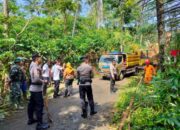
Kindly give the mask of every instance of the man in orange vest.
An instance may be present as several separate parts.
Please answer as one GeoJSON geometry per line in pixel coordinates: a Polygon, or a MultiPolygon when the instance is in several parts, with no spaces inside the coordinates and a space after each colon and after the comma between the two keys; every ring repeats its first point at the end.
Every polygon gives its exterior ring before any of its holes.
{"type": "Polygon", "coordinates": [[[155,70],[153,66],[151,65],[150,64],[150,60],[148,59],[146,59],[145,63],[146,65],[144,69],[145,73],[144,74],[144,82],[145,84],[149,84],[151,81],[154,74],[155,76],[155,70]]]}

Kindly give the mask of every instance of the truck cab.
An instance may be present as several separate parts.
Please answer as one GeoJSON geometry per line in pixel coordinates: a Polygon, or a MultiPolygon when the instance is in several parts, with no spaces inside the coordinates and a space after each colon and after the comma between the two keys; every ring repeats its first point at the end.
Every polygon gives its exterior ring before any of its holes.
{"type": "Polygon", "coordinates": [[[140,56],[138,54],[130,53],[132,54],[128,53],[117,52],[114,52],[110,53],[106,55],[102,55],[100,58],[99,62],[99,66],[100,72],[103,78],[109,78],[110,76],[110,65],[114,59],[115,61],[116,59],[117,65],[118,75],[119,79],[123,79],[126,74],[131,73],[138,73],[138,71],[140,64],[140,56]]]}

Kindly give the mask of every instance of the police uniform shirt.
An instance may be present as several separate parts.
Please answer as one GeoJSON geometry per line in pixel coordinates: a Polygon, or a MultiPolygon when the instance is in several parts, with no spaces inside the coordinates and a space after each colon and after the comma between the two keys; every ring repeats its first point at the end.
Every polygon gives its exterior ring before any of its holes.
{"type": "Polygon", "coordinates": [[[41,76],[41,68],[35,63],[34,62],[30,69],[31,82],[34,83],[30,85],[30,89],[28,89],[32,92],[41,92],[43,90],[43,86],[40,84],[38,86],[38,82],[39,83],[42,83],[41,76]],[[37,86],[36,84],[37,83],[37,86]]]}
{"type": "MultiPolygon", "coordinates": [[[[89,64],[83,63],[77,68],[77,72],[78,72],[80,77],[78,78],[86,78],[89,79],[87,78],[91,79],[92,75],[92,68],[89,64]]],[[[81,84],[80,82],[80,85],[91,85],[91,83],[89,82],[84,83],[86,84],[81,84]]]]}

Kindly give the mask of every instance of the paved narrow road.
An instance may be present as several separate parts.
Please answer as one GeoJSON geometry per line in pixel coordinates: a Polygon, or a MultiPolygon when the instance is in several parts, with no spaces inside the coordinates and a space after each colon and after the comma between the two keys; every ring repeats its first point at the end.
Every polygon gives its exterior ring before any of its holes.
{"type": "MultiPolygon", "coordinates": [[[[100,80],[99,78],[95,78],[93,81],[93,90],[94,98],[96,105],[96,109],[98,112],[98,114],[93,116],[93,117],[90,116],[86,119],[82,119],[80,115],[81,113],[80,107],[80,103],[78,89],[78,88],[75,82],[74,85],[74,93],[72,97],[66,98],[60,97],[56,99],[50,99],[49,102],[49,106],[50,112],[52,115],[54,122],[48,130],[111,130],[109,127],[109,121],[111,114],[112,109],[114,104],[117,99],[119,93],[125,84],[127,84],[128,80],[129,79],[125,79],[117,82],[116,87],[120,90],[114,94],[110,94],[109,89],[109,84],[110,84],[108,80],[100,80]]],[[[27,115],[25,110],[23,111],[19,111],[6,121],[0,123],[0,130],[35,130],[35,125],[30,126],[26,125],[27,121],[27,115]]],[[[43,116],[46,117],[46,114],[43,116]]]]}

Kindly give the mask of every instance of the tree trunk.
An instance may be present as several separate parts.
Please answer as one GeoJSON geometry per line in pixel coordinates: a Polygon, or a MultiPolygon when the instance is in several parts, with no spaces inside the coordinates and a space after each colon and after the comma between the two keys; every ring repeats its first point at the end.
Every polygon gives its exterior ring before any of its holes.
{"type": "Polygon", "coordinates": [[[5,19],[4,24],[4,33],[3,34],[5,38],[8,38],[8,21],[9,15],[8,4],[8,0],[3,0],[3,14],[5,19]]]}
{"type": "Polygon", "coordinates": [[[64,34],[66,34],[67,30],[67,15],[65,11],[64,16],[64,34]]]}
{"type": "Polygon", "coordinates": [[[98,0],[97,7],[97,16],[98,14],[97,19],[97,27],[98,29],[103,26],[103,0],[98,0]]]}
{"type": "Polygon", "coordinates": [[[163,71],[164,71],[164,65],[163,67],[164,59],[165,49],[164,51],[165,43],[164,28],[163,16],[164,12],[163,3],[164,0],[156,0],[156,4],[157,18],[157,23],[158,35],[159,51],[159,62],[160,70],[163,71]]]}
{"type": "Polygon", "coordinates": [[[72,33],[72,37],[74,37],[75,30],[76,26],[77,17],[78,13],[78,9],[77,8],[74,18],[74,20],[72,33]]]}

